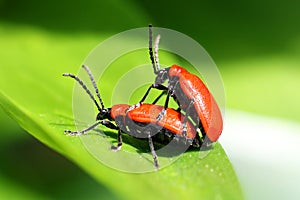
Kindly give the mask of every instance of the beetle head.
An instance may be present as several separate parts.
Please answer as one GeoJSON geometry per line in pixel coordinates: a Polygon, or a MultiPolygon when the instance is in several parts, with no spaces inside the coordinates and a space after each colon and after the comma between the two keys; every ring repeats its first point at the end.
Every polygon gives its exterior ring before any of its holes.
{"type": "Polygon", "coordinates": [[[168,74],[169,68],[165,68],[160,70],[157,72],[156,80],[155,78],[155,84],[162,84],[169,78],[168,74]]]}
{"type": "Polygon", "coordinates": [[[110,119],[109,120],[111,119],[110,112],[111,109],[109,108],[104,108],[102,109],[101,109],[96,118],[96,120],[110,119]]]}

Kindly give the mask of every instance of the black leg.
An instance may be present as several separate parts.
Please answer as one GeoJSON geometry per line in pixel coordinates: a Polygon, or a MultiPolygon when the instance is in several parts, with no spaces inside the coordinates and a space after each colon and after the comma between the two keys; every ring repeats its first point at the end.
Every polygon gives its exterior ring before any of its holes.
{"type": "Polygon", "coordinates": [[[148,134],[149,148],[150,146],[151,153],[153,157],[154,163],[155,168],[158,169],[159,169],[159,167],[157,155],[155,151],[152,139],[150,134],[148,134]]]}
{"type": "Polygon", "coordinates": [[[104,120],[102,121],[98,121],[94,124],[87,128],[81,131],[75,131],[65,130],[64,132],[69,135],[79,135],[84,134],[98,126],[100,124],[101,124],[111,129],[113,129],[118,130],[118,129],[114,124],[109,121],[104,120]]]}
{"type": "Polygon", "coordinates": [[[108,128],[116,130],[120,130],[119,129],[116,125],[111,122],[106,120],[102,120],[100,123],[108,128]]]}
{"type": "Polygon", "coordinates": [[[142,105],[143,103],[148,95],[149,95],[151,89],[154,88],[160,90],[166,91],[169,89],[163,85],[152,84],[147,90],[146,92],[138,104],[133,105],[127,109],[127,113],[128,112],[136,108],[140,107],[141,103],[142,105]]]}
{"type": "Polygon", "coordinates": [[[167,107],[168,109],[168,105],[171,93],[169,92],[171,91],[168,91],[166,99],[164,106],[164,108],[157,117],[157,119],[156,117],[157,121],[160,121],[165,114],[166,112],[167,107]]]}
{"type": "Polygon", "coordinates": [[[150,104],[156,104],[158,102],[156,101],[160,101],[159,100],[162,96],[166,94],[166,91],[164,91],[150,104]]]}
{"type": "Polygon", "coordinates": [[[121,149],[122,145],[122,134],[120,128],[118,131],[118,137],[117,135],[118,141],[118,142],[117,146],[113,146],[112,144],[111,149],[113,151],[119,151],[121,149]]]}
{"type": "Polygon", "coordinates": [[[99,125],[100,123],[101,125],[101,121],[99,121],[89,127],[81,131],[75,131],[65,130],[64,132],[69,135],[79,135],[84,134],[89,131],[93,129],[99,125]]]}
{"type": "Polygon", "coordinates": [[[115,151],[119,151],[121,149],[122,145],[122,134],[121,129],[116,126],[116,125],[109,121],[103,120],[101,124],[111,129],[113,129],[118,130],[118,134],[117,139],[118,143],[117,146],[113,146],[112,144],[111,149],[111,150],[115,151]]]}
{"type": "Polygon", "coordinates": [[[189,116],[190,116],[191,108],[193,108],[194,104],[194,99],[192,99],[189,103],[189,104],[186,110],[186,114],[183,121],[183,131],[182,133],[184,137],[186,136],[187,128],[187,124],[189,116]]]}
{"type": "MultiPolygon", "coordinates": [[[[170,99],[170,96],[173,97],[174,101],[178,104],[179,108],[176,110],[180,110],[180,105],[175,95],[174,94],[177,87],[178,87],[179,81],[170,80],[170,82],[174,83],[173,86],[168,88],[168,87],[163,86],[164,88],[164,92],[168,91],[167,92],[167,96],[165,101],[164,108],[161,112],[157,117],[157,121],[161,120],[165,113],[166,113],[166,109],[168,108],[168,104],[170,99]]],[[[169,85],[170,87],[170,84],[169,85]]]]}
{"type": "Polygon", "coordinates": [[[163,85],[152,84],[147,90],[143,97],[139,103],[143,103],[148,95],[149,95],[151,89],[154,88],[160,90],[166,91],[169,89],[163,85]]]}

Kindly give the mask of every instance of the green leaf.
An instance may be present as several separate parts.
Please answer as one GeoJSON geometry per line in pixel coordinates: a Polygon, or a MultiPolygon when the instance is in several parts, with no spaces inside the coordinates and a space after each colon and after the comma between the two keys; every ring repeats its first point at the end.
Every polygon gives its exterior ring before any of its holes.
{"type": "MultiPolygon", "coordinates": [[[[121,198],[128,199],[138,198],[149,199],[160,197],[160,199],[181,199],[185,198],[198,199],[243,199],[238,181],[231,164],[220,144],[216,143],[213,150],[204,158],[200,160],[198,151],[188,151],[171,165],[156,172],[140,174],[125,173],[110,168],[101,163],[87,151],[79,137],[67,137],[64,133],[64,129],[75,129],[72,114],[72,94],[74,82],[62,77],[62,73],[67,72],[75,73],[78,69],[73,66],[80,66],[85,53],[99,42],[99,36],[85,35],[74,35],[71,39],[63,35],[46,33],[35,29],[27,28],[16,29],[3,25],[6,29],[3,33],[5,39],[0,38],[0,42],[8,48],[0,48],[1,62],[0,87],[0,106],[29,133],[48,146],[70,159],[97,180],[105,185],[121,198]]],[[[101,90],[104,95],[113,87],[114,81],[106,81],[101,90]]],[[[132,58],[126,61],[126,66],[134,66],[138,59],[132,58]]],[[[112,132],[112,141],[116,142],[116,132],[112,132]]],[[[131,147],[126,143],[124,150],[131,147]]],[[[142,55],[140,59],[145,59],[142,55]]],[[[105,96],[104,100],[109,99],[105,96]]]]}

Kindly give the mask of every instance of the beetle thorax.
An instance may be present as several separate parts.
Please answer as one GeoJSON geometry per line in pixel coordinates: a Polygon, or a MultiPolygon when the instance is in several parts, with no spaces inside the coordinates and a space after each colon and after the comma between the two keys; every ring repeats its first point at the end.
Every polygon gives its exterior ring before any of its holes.
{"type": "Polygon", "coordinates": [[[159,84],[163,84],[169,77],[168,76],[168,72],[170,68],[166,68],[159,70],[156,77],[155,82],[155,83],[161,85],[159,84]]]}
{"type": "Polygon", "coordinates": [[[169,68],[169,72],[168,73],[170,77],[179,76],[180,76],[181,73],[183,73],[187,72],[185,69],[179,66],[174,64],[175,65],[173,65],[169,68]]]}

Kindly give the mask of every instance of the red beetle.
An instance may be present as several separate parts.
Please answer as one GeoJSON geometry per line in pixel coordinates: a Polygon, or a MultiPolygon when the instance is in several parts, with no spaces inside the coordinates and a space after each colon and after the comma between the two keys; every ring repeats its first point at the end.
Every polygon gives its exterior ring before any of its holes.
{"type": "Polygon", "coordinates": [[[165,114],[158,122],[156,118],[158,114],[164,110],[163,106],[149,104],[145,104],[128,112],[130,106],[126,104],[118,104],[111,107],[113,108],[105,108],[94,79],[88,67],[83,65],[82,67],[87,71],[95,89],[101,106],[101,108],[98,103],[90,91],[82,81],[76,76],[72,74],[62,74],[65,76],[75,79],[83,88],[94,102],[97,107],[99,112],[96,118],[97,122],[89,127],[81,131],[75,131],[65,130],[65,133],[72,135],[81,135],[93,129],[100,124],[112,129],[118,130],[118,143],[117,147],[113,146],[110,148],[113,150],[120,150],[122,145],[122,133],[125,133],[137,138],[148,138],[150,148],[154,161],[155,168],[159,167],[156,153],[154,147],[152,138],[159,142],[164,143],[168,142],[174,138],[175,138],[194,147],[200,147],[200,139],[193,125],[188,121],[185,125],[185,130],[182,122],[184,119],[180,112],[170,108],[165,109],[165,114]]]}
{"type": "Polygon", "coordinates": [[[187,70],[177,65],[172,65],[171,67],[160,69],[158,61],[158,45],[160,37],[159,35],[156,39],[155,46],[155,60],[152,49],[152,26],[149,24],[149,53],[153,68],[156,75],[155,83],[150,86],[138,105],[130,107],[130,109],[138,107],[143,103],[152,88],[162,90],[167,93],[164,109],[157,117],[158,121],[165,113],[165,109],[167,109],[170,95],[178,103],[180,110],[185,112],[185,116],[184,124],[187,123],[189,116],[197,124],[203,134],[202,137],[205,146],[209,146],[213,142],[217,140],[221,134],[223,129],[223,124],[222,115],[218,106],[214,98],[202,80],[197,76],[188,72],[187,70]],[[164,86],[163,83],[168,79],[168,87],[164,86]],[[205,140],[205,134],[209,140],[205,140]]]}

